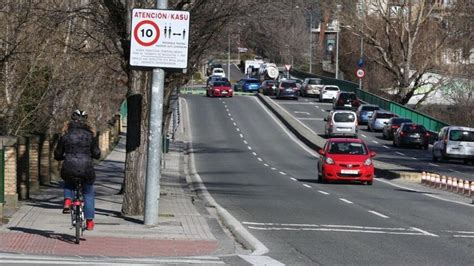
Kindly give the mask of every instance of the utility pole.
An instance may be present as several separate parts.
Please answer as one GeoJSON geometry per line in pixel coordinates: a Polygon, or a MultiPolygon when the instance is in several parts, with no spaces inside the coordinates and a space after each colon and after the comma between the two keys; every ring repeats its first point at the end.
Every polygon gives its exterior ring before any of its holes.
{"type": "Polygon", "coordinates": [[[309,14],[310,12],[310,35],[309,52],[309,73],[312,73],[312,49],[313,51],[312,44],[313,40],[312,39],[312,28],[313,22],[312,13],[310,10],[309,14]]]}
{"type": "MultiPolygon", "coordinates": [[[[152,83],[149,122],[149,128],[148,137],[149,135],[147,158],[147,169],[146,176],[145,199],[144,224],[150,226],[158,224],[160,189],[162,145],[162,120],[164,91],[165,71],[161,68],[153,68],[152,83]]],[[[158,9],[168,9],[168,0],[157,0],[156,5],[158,9]]]]}
{"type": "Polygon", "coordinates": [[[228,76],[226,77],[230,80],[229,81],[231,80],[230,73],[230,55],[231,51],[229,50],[231,50],[230,43],[230,32],[228,35],[228,59],[227,70],[228,76]]]}
{"type": "Polygon", "coordinates": [[[338,79],[339,65],[339,34],[339,27],[337,27],[336,34],[336,56],[335,73],[335,78],[338,79]]]}
{"type": "MultiPolygon", "coordinates": [[[[363,56],[363,38],[361,35],[360,42],[360,57],[362,60],[363,56]]],[[[359,79],[359,90],[362,90],[362,79],[359,79]]]]}

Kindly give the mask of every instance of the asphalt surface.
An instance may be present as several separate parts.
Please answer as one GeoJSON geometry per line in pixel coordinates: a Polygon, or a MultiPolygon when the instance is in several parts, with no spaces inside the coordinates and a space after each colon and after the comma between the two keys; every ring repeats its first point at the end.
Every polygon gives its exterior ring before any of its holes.
{"type": "MultiPolygon", "coordinates": [[[[237,96],[231,99],[208,98],[196,95],[186,95],[185,98],[189,106],[193,145],[195,152],[196,168],[208,190],[217,202],[236,218],[271,251],[266,255],[288,265],[329,264],[388,264],[473,265],[474,225],[472,221],[474,210],[471,206],[438,200],[421,193],[394,186],[387,181],[377,179],[372,187],[355,184],[317,184],[316,153],[300,143],[265,109],[255,97],[237,96]]],[[[324,112],[309,104],[302,105],[286,104],[291,111],[307,112],[313,108],[312,116],[324,112]]],[[[316,122],[314,126],[316,130],[318,120],[302,120],[311,123],[316,122]]]]}
{"type": "MultiPolygon", "coordinates": [[[[452,160],[448,162],[432,162],[431,144],[428,150],[422,150],[415,148],[401,147],[403,148],[394,147],[392,140],[385,140],[382,136],[382,132],[369,132],[366,125],[359,125],[359,138],[364,139],[371,149],[377,152],[377,160],[413,168],[420,172],[424,171],[437,173],[442,175],[466,179],[474,181],[474,167],[472,164],[468,165],[464,164],[462,160],[452,160]]],[[[300,97],[297,101],[293,100],[280,100],[272,99],[295,117],[314,131],[320,136],[324,137],[325,129],[325,123],[324,119],[332,108],[332,103],[320,103],[317,99],[300,97]]]]}
{"type": "Polygon", "coordinates": [[[229,76],[228,70],[228,66],[227,64],[223,64],[223,68],[225,72],[227,78],[232,81],[237,81],[245,77],[245,76],[237,66],[238,65],[232,64],[230,66],[230,74],[229,76]]]}

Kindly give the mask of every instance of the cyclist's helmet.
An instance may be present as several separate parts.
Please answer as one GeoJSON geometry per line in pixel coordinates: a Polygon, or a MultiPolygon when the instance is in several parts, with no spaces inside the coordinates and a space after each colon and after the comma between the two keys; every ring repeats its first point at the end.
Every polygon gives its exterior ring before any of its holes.
{"type": "Polygon", "coordinates": [[[74,111],[71,116],[71,119],[75,121],[84,121],[86,120],[88,116],[86,112],[78,109],[74,111]]]}

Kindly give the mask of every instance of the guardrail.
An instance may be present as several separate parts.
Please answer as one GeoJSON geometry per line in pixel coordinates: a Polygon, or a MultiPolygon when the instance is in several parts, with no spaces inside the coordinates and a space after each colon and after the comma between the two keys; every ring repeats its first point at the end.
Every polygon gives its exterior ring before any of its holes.
{"type": "MultiPolygon", "coordinates": [[[[179,89],[179,94],[190,94],[205,95],[206,93],[206,87],[184,87],[179,89]]],[[[233,95],[248,96],[254,95],[258,92],[253,93],[245,92],[235,91],[234,90],[233,95]]]]}
{"type": "Polygon", "coordinates": [[[421,179],[421,183],[432,188],[435,188],[447,191],[466,196],[472,199],[472,203],[474,204],[474,181],[466,180],[460,178],[443,176],[434,173],[422,172],[421,179]]]}
{"type": "Polygon", "coordinates": [[[377,105],[384,109],[394,113],[401,117],[405,117],[410,119],[414,122],[423,125],[428,130],[434,132],[438,132],[442,127],[450,125],[449,124],[425,114],[424,114],[413,109],[394,102],[369,92],[358,89],[358,84],[348,81],[340,80],[308,73],[303,72],[296,70],[292,70],[290,74],[298,78],[303,79],[309,77],[320,78],[324,84],[337,85],[341,90],[346,91],[355,92],[361,100],[368,103],[377,105]]]}

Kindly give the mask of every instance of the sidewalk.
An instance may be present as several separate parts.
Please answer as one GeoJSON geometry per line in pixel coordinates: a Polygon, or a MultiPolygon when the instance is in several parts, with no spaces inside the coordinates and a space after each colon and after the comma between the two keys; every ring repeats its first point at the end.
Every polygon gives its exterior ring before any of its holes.
{"type": "Polygon", "coordinates": [[[170,152],[165,155],[165,167],[162,172],[158,227],[149,227],[142,224],[143,217],[121,217],[122,195],[117,195],[122,183],[125,155],[125,135],[119,143],[109,156],[96,167],[96,225],[94,231],[86,231],[80,245],[74,244],[74,232],[70,224],[70,215],[61,214],[63,197],[60,184],[53,184],[48,187],[42,187],[40,193],[31,196],[31,200],[24,202],[20,209],[14,213],[8,223],[0,226],[0,253],[15,253],[35,255],[70,256],[113,257],[135,258],[142,257],[164,257],[213,255],[235,253],[235,246],[218,225],[217,220],[208,213],[200,200],[194,201],[195,195],[189,190],[184,173],[184,159],[183,144],[178,141],[170,144],[170,152]]]}

